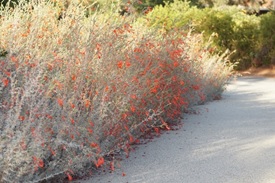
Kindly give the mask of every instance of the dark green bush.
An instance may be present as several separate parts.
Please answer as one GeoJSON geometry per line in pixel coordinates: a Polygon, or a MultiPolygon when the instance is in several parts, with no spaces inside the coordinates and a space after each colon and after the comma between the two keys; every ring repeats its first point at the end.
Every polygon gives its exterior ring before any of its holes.
{"type": "MultiPolygon", "coordinates": [[[[140,1],[135,1],[134,4],[135,9],[139,12],[143,12],[144,11],[149,7],[153,8],[154,7],[158,5],[160,5],[164,6],[165,4],[164,0],[138,0],[140,1]]],[[[173,2],[173,0],[168,0],[165,2],[173,2]]]]}
{"type": "Polygon", "coordinates": [[[184,26],[187,30],[193,26],[194,19],[201,19],[203,15],[201,10],[200,12],[199,9],[195,7],[191,7],[189,2],[185,1],[185,2],[178,0],[174,0],[174,3],[168,3],[167,2],[165,6],[157,6],[150,12],[144,17],[141,17],[140,20],[144,22],[150,27],[161,29],[165,31],[169,31],[176,28],[181,28],[181,30],[184,26]]]}
{"type": "Polygon", "coordinates": [[[20,2],[18,1],[20,0],[0,0],[0,5],[13,7],[20,2]]]}
{"type": "Polygon", "coordinates": [[[260,18],[260,34],[259,43],[260,43],[258,52],[255,59],[260,65],[266,65],[275,64],[275,14],[274,12],[270,12],[270,13],[263,15],[260,18]]]}
{"type": "Polygon", "coordinates": [[[252,64],[254,59],[257,54],[257,49],[259,41],[260,32],[259,28],[260,22],[260,18],[255,16],[256,15],[248,15],[244,13],[239,11],[239,12],[232,14],[233,20],[235,24],[234,27],[234,35],[233,48],[236,52],[231,56],[231,60],[232,60],[239,63],[238,69],[245,69],[252,66],[254,64],[252,64]]]}
{"type": "MultiPolygon", "coordinates": [[[[183,2],[179,0],[175,0],[174,3],[168,3],[164,6],[157,6],[144,18],[140,18],[150,27],[158,28],[162,31],[170,31],[179,28],[185,28],[188,32],[191,28],[194,34],[204,32],[205,42],[214,33],[215,36],[212,36],[213,42],[213,46],[216,47],[216,52],[221,53],[228,49],[233,52],[230,58],[232,62],[239,64],[237,69],[245,69],[251,66],[253,61],[257,55],[257,50],[259,50],[259,39],[261,35],[259,31],[260,21],[260,17],[248,15],[241,11],[236,7],[211,8],[199,9],[190,5],[188,2],[183,2]]],[[[264,20],[268,22],[270,18],[266,15],[264,20]]],[[[268,26],[266,29],[270,29],[268,26]]]]}
{"type": "Polygon", "coordinates": [[[225,51],[223,50],[228,49],[232,50],[233,48],[234,32],[234,28],[235,24],[232,17],[227,13],[222,12],[224,11],[220,11],[212,9],[211,10],[207,9],[208,10],[204,10],[205,14],[204,18],[199,22],[195,28],[195,30],[201,32],[205,31],[205,36],[208,37],[213,33],[216,33],[217,35],[214,39],[214,43],[218,46],[221,51],[225,51]]]}
{"type": "Polygon", "coordinates": [[[6,56],[7,52],[8,51],[3,50],[5,49],[0,48],[0,57],[5,56],[6,56]]]}
{"type": "Polygon", "coordinates": [[[206,38],[210,36],[214,31],[217,35],[214,39],[215,46],[217,46],[219,51],[223,51],[227,49],[234,51],[230,58],[233,63],[239,62],[237,69],[246,69],[252,65],[252,61],[255,57],[257,51],[259,36],[259,17],[247,15],[235,7],[227,7],[222,9],[220,8],[218,9],[204,10],[206,14],[204,20],[199,23],[196,30],[204,31],[206,38]]]}

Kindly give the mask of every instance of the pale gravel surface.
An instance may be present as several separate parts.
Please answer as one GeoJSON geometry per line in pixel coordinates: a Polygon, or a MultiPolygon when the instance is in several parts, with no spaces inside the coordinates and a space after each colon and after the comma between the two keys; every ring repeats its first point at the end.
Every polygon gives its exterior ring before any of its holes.
{"type": "Polygon", "coordinates": [[[129,158],[121,162],[122,168],[117,170],[113,173],[107,173],[94,176],[87,180],[75,181],[83,183],[181,183],[275,183],[275,79],[270,78],[250,77],[242,77],[230,83],[227,90],[223,95],[222,100],[212,102],[195,108],[201,112],[197,115],[185,115],[183,127],[177,131],[171,131],[145,145],[140,145],[135,151],[131,153],[129,158]],[[122,176],[122,172],[125,172],[126,176],[122,176]]]}

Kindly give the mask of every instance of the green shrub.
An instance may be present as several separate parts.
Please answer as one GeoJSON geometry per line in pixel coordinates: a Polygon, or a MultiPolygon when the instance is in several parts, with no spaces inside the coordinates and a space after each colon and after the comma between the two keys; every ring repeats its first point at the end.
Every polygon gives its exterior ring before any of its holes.
{"type": "Polygon", "coordinates": [[[234,34],[233,47],[235,51],[235,52],[231,57],[232,60],[239,63],[238,69],[245,69],[250,67],[253,65],[253,61],[256,56],[257,52],[257,48],[259,43],[260,32],[259,27],[259,21],[260,21],[259,17],[257,17],[253,15],[247,15],[241,12],[239,12],[232,15],[233,19],[235,23],[234,30],[234,34]]]}
{"type": "Polygon", "coordinates": [[[205,9],[204,12],[205,12],[205,16],[204,17],[195,28],[196,31],[200,32],[204,32],[206,37],[208,37],[212,34],[215,33],[218,35],[214,38],[214,42],[216,46],[217,45],[219,49],[224,51],[224,50],[228,49],[232,50],[232,44],[234,37],[234,24],[233,19],[229,14],[222,11],[217,10],[213,9],[205,9]]]}
{"type": "Polygon", "coordinates": [[[179,0],[175,0],[174,3],[168,3],[167,2],[165,6],[157,6],[150,12],[144,17],[139,18],[148,26],[162,30],[166,32],[171,31],[169,30],[179,28],[181,29],[185,28],[187,33],[188,32],[193,23],[193,19],[198,19],[202,18],[203,14],[195,7],[191,7],[189,2],[184,2],[179,0]]]}
{"type": "Polygon", "coordinates": [[[221,53],[228,49],[235,52],[232,53],[230,58],[232,62],[239,63],[238,69],[244,69],[251,66],[251,62],[255,56],[258,43],[259,29],[259,17],[246,15],[235,7],[212,8],[200,9],[195,7],[191,7],[189,3],[177,0],[173,3],[167,3],[166,6],[156,6],[145,18],[141,18],[149,27],[158,28],[162,32],[168,32],[176,28],[188,30],[192,29],[194,33],[204,33],[204,38],[206,42],[214,33],[216,35],[212,37],[213,41],[213,47],[215,47],[215,53],[221,53]]]}
{"type": "Polygon", "coordinates": [[[275,64],[275,13],[273,12],[260,16],[260,34],[258,50],[256,57],[257,64],[262,64],[266,65],[275,64]]]}
{"type": "Polygon", "coordinates": [[[0,0],[0,5],[14,7],[14,5],[18,4],[19,1],[17,0],[0,0]]]}
{"type": "Polygon", "coordinates": [[[137,12],[141,13],[146,11],[149,8],[147,7],[154,8],[156,6],[161,5],[159,6],[164,6],[165,4],[165,2],[173,2],[173,0],[140,0],[136,1],[134,0],[133,3],[133,5],[137,12]]]}
{"type": "Polygon", "coordinates": [[[217,35],[214,39],[214,44],[219,47],[218,51],[224,51],[225,49],[229,49],[235,52],[231,55],[230,60],[235,63],[239,63],[238,69],[245,69],[251,66],[252,61],[256,54],[259,36],[259,17],[251,16],[239,11],[237,8],[231,7],[226,7],[226,9],[215,8],[215,9],[204,10],[206,14],[204,19],[198,25],[196,30],[204,31],[206,38],[210,36],[214,31],[217,35]]]}

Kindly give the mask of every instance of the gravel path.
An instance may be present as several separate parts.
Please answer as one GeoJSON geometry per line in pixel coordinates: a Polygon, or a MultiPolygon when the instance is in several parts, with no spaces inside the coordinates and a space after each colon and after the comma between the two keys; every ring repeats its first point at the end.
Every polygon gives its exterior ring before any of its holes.
{"type": "Polygon", "coordinates": [[[184,123],[182,128],[176,131],[170,131],[153,140],[154,141],[144,145],[140,145],[135,151],[131,153],[129,158],[122,161],[121,164],[122,168],[112,173],[105,173],[97,174],[87,180],[81,180],[80,183],[179,183],[275,183],[275,79],[270,78],[252,77],[244,77],[236,79],[238,81],[232,81],[227,90],[223,95],[222,100],[212,102],[195,108],[201,112],[197,115],[185,115],[184,123]],[[122,176],[122,172],[125,172],[126,176],[122,176]]]}

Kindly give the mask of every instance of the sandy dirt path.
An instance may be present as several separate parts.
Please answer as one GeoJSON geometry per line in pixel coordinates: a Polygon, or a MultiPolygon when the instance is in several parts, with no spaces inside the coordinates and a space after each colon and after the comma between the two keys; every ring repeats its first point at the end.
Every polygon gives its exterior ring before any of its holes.
{"type": "Polygon", "coordinates": [[[196,115],[185,115],[182,128],[176,131],[170,131],[164,134],[145,145],[140,145],[135,151],[131,153],[129,158],[122,161],[121,164],[122,168],[112,173],[104,173],[94,175],[92,178],[75,182],[85,183],[193,183],[275,183],[275,79],[258,77],[246,76],[231,82],[224,93],[221,100],[208,103],[194,108],[201,113],[196,115]],[[122,176],[123,171],[126,175],[122,176]]]}

